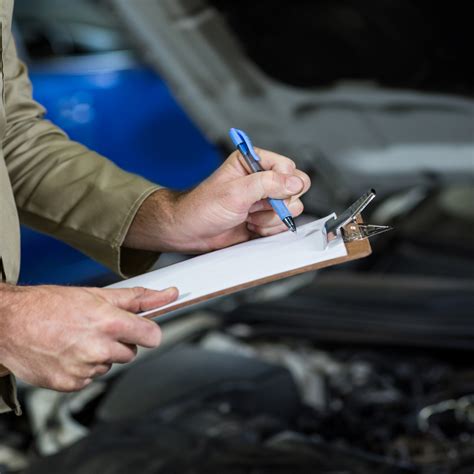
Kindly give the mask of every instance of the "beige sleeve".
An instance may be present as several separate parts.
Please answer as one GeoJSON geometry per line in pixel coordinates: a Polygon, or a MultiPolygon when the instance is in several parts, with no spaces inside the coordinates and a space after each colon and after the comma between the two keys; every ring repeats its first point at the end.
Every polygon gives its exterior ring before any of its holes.
{"type": "Polygon", "coordinates": [[[159,255],[152,252],[123,249],[122,244],[135,215],[141,204],[158,186],[140,177],[121,170],[110,161],[68,138],[59,128],[43,118],[45,110],[32,97],[32,91],[26,68],[17,56],[13,39],[9,34],[4,43],[5,98],[6,118],[7,122],[3,150],[19,213],[21,222],[39,231],[55,237],[69,244],[123,276],[129,276],[145,272],[156,260],[159,255]]]}

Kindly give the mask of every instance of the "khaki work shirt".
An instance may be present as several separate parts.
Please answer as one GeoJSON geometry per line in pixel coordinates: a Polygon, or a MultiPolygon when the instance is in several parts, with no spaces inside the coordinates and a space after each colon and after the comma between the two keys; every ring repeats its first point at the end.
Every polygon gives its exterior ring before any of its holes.
{"type": "MultiPolygon", "coordinates": [[[[122,171],[107,159],[70,140],[61,130],[43,118],[45,110],[32,99],[32,89],[24,64],[18,59],[11,31],[13,0],[0,0],[0,236],[0,280],[12,284],[17,284],[20,265],[20,239],[19,222],[64,241],[123,276],[129,276],[146,271],[156,260],[157,254],[145,251],[123,250],[121,246],[136,213],[143,201],[159,187],[136,175],[122,171]]],[[[19,414],[20,410],[16,397],[13,376],[0,377],[0,413],[12,409],[19,414]]]]}

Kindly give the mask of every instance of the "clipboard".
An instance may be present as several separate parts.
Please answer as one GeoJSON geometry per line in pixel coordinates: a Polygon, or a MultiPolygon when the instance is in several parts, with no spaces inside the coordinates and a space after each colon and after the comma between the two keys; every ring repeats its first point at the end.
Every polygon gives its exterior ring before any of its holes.
{"type": "Polygon", "coordinates": [[[368,238],[391,229],[390,227],[365,224],[362,219],[361,213],[375,197],[375,190],[369,190],[347,209],[338,215],[329,216],[302,227],[298,232],[308,232],[297,241],[290,232],[243,243],[230,248],[216,251],[140,276],[109,286],[113,288],[124,288],[136,286],[142,286],[153,289],[163,289],[169,286],[176,286],[184,295],[184,300],[178,300],[163,307],[139,314],[150,319],[219,297],[300,274],[363,258],[371,254],[371,248],[368,238]],[[271,253],[272,245],[278,247],[277,257],[286,261],[273,264],[264,263],[269,248],[271,253]],[[317,238],[323,247],[309,251],[302,255],[298,255],[301,246],[317,238]],[[252,270],[252,258],[255,258],[255,264],[267,265],[268,269],[260,271],[252,270]],[[182,274],[189,271],[196,278],[202,277],[204,283],[197,283],[188,275],[182,274]],[[270,244],[267,248],[254,249],[261,244],[270,244]],[[314,228],[318,231],[317,235],[310,234],[314,228]],[[207,282],[206,288],[206,280],[214,279],[214,283],[207,282]],[[312,260],[304,257],[316,255],[312,260]],[[185,292],[191,288],[191,296],[185,292]],[[235,271],[238,275],[234,277],[231,273],[235,271]],[[239,259],[248,259],[242,263],[239,259]]]}
{"type": "MultiPolygon", "coordinates": [[[[187,307],[202,303],[208,300],[228,295],[254,287],[266,284],[300,274],[325,268],[366,257],[371,254],[371,247],[369,242],[366,238],[362,240],[355,240],[345,243],[348,255],[327,260],[321,262],[300,267],[295,269],[254,280],[218,291],[180,303],[179,302],[171,307],[160,308],[145,313],[143,316],[149,319],[153,319],[173,311],[181,310],[187,307]]],[[[363,223],[361,217],[358,217],[358,223],[363,223]]]]}
{"type": "MultiPolygon", "coordinates": [[[[172,311],[176,311],[214,298],[231,294],[236,292],[307,272],[321,269],[366,257],[371,254],[371,248],[368,238],[392,229],[388,226],[370,225],[363,222],[361,213],[375,197],[376,193],[372,188],[342,213],[327,217],[321,230],[323,250],[330,247],[333,243],[338,241],[344,248],[344,255],[340,255],[333,258],[324,259],[315,263],[298,265],[290,270],[272,273],[261,278],[250,279],[237,285],[230,285],[217,291],[211,291],[205,294],[180,302],[176,302],[161,308],[142,313],[141,316],[152,319],[172,311]]],[[[109,286],[113,287],[126,287],[137,286],[137,277],[109,286]]],[[[0,377],[8,375],[9,370],[0,365],[0,377]]],[[[255,240],[264,242],[266,238],[255,240]]],[[[160,269],[156,275],[158,280],[160,269]]]]}

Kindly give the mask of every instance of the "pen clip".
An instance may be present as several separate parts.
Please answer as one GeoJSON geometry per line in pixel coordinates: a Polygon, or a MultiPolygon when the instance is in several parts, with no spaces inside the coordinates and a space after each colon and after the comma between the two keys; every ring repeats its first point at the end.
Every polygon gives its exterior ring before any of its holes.
{"type": "Polygon", "coordinates": [[[325,224],[325,230],[328,242],[336,238],[338,231],[341,231],[344,242],[349,242],[371,237],[387,231],[392,230],[393,227],[368,224],[361,224],[357,223],[357,217],[368,205],[375,198],[376,194],[375,190],[371,189],[363,195],[343,212],[339,216],[330,218],[325,224]]]}
{"type": "Polygon", "coordinates": [[[244,150],[243,154],[245,158],[246,151],[258,162],[260,161],[260,157],[257,154],[254,149],[251,141],[247,134],[243,131],[239,129],[235,128],[231,128],[229,132],[230,137],[235,146],[242,152],[242,147],[244,150]]]}

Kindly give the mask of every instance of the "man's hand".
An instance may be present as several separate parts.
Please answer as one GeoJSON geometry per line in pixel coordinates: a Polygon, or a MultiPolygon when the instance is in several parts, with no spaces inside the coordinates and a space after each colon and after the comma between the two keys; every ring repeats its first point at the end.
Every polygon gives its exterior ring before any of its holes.
{"type": "Polygon", "coordinates": [[[55,286],[18,287],[0,284],[0,363],[9,368],[15,375],[32,384],[60,391],[72,391],[81,389],[90,383],[93,378],[106,373],[113,363],[127,363],[135,357],[138,345],[151,348],[159,345],[161,336],[160,329],[155,323],[133,314],[168,304],[177,298],[178,292],[174,287],[163,291],[153,291],[142,288],[118,289],[74,288],[55,286]]]}
{"type": "Polygon", "coordinates": [[[206,180],[193,190],[186,193],[176,193],[166,190],[158,190],[146,200],[138,212],[124,243],[127,247],[161,251],[172,251],[192,253],[199,253],[221,248],[248,240],[255,236],[266,236],[276,234],[287,229],[266,201],[268,197],[284,199],[293,217],[297,216],[304,210],[300,197],[310,188],[310,179],[306,174],[296,168],[295,163],[290,159],[265,150],[258,150],[262,166],[266,171],[254,174],[250,174],[246,164],[239,152],[233,152],[223,165],[206,180]]]}

